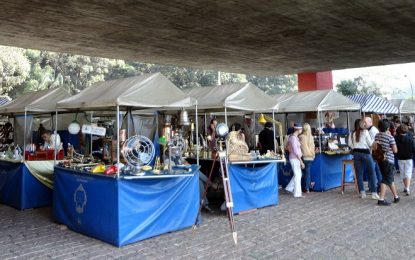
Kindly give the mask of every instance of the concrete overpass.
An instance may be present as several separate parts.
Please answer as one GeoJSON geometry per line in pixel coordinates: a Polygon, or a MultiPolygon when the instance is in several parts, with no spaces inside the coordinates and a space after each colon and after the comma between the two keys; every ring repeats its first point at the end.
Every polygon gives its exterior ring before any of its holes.
{"type": "Polygon", "coordinates": [[[31,0],[3,0],[0,4],[0,44],[94,56],[144,61],[154,63],[188,66],[234,72],[269,75],[328,70],[409,62],[415,61],[415,5],[412,1],[402,0],[355,1],[341,0],[282,0],[278,1],[260,0],[237,1],[233,0],[210,1],[206,0],[196,1],[185,0],[153,1],[114,0],[104,1],[80,0],[67,1],[51,0],[47,1],[31,0]]]}

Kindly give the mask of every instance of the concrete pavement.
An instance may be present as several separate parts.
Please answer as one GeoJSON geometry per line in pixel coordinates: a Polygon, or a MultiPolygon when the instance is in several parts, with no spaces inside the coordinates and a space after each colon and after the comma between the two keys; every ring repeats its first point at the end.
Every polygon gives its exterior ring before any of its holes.
{"type": "MultiPolygon", "coordinates": [[[[251,213],[235,217],[238,236],[238,244],[234,245],[225,213],[203,213],[203,224],[196,230],[188,229],[159,236],[119,248],[69,230],[64,226],[56,224],[52,221],[52,212],[50,207],[21,211],[0,204],[0,259],[174,259],[326,259],[347,259],[364,258],[389,259],[393,258],[410,259],[415,257],[415,248],[413,235],[415,231],[415,193],[408,197],[404,195],[400,177],[395,176],[402,201],[389,207],[378,207],[375,200],[358,198],[353,186],[346,187],[346,192],[343,196],[337,189],[322,193],[311,193],[304,198],[294,199],[290,194],[280,194],[280,202],[278,206],[263,208],[251,213]]],[[[391,193],[387,194],[391,201],[391,193]]]]}

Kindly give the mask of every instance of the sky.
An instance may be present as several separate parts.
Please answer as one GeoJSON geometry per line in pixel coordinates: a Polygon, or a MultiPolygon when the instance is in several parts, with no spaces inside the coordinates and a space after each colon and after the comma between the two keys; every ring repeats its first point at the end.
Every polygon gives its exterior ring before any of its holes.
{"type": "Polygon", "coordinates": [[[335,70],[332,72],[333,76],[333,85],[335,86],[343,80],[352,80],[360,76],[369,84],[372,82],[379,86],[388,99],[395,98],[411,98],[411,83],[413,87],[414,95],[415,97],[415,63],[407,63],[405,64],[387,65],[370,67],[339,70],[335,70]]]}

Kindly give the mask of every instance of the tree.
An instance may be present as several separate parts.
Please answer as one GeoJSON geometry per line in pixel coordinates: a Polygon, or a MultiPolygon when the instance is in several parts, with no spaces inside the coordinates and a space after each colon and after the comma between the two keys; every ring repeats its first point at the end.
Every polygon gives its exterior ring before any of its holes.
{"type": "Polygon", "coordinates": [[[0,95],[8,95],[13,98],[14,94],[14,88],[22,84],[26,80],[29,75],[30,69],[30,65],[29,61],[24,54],[24,50],[20,48],[9,47],[5,46],[0,46],[0,95]]]}
{"type": "Polygon", "coordinates": [[[342,81],[338,84],[336,86],[337,91],[341,93],[346,96],[350,95],[361,94],[373,94],[378,96],[382,96],[382,92],[379,86],[374,82],[372,82],[369,84],[360,76],[352,80],[344,80],[342,81]]]}
{"type": "Polygon", "coordinates": [[[247,81],[251,82],[258,87],[268,94],[273,95],[271,94],[275,94],[288,93],[295,92],[297,87],[297,76],[295,75],[270,76],[265,76],[247,75],[246,77],[247,81]]]}

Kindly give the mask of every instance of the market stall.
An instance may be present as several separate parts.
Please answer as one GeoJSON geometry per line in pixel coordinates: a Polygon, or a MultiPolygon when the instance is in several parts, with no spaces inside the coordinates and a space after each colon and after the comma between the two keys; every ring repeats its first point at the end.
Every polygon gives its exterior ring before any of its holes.
{"type": "Polygon", "coordinates": [[[398,108],[401,121],[402,121],[403,117],[404,116],[408,116],[408,123],[412,123],[412,128],[413,126],[414,119],[413,117],[415,114],[415,101],[406,99],[392,99],[391,102],[394,106],[398,108]]]}
{"type": "MultiPolygon", "coordinates": [[[[278,204],[278,180],[277,163],[286,161],[278,155],[274,153],[267,158],[258,158],[249,154],[245,156],[240,155],[240,160],[237,159],[233,160],[228,150],[229,164],[228,163],[229,179],[233,201],[233,214],[248,210],[278,204]]],[[[244,114],[252,115],[256,112],[267,111],[273,106],[274,102],[271,98],[257,87],[251,83],[242,83],[240,84],[233,84],[207,87],[195,88],[188,91],[188,95],[198,100],[198,110],[213,115],[217,115],[223,111],[225,124],[228,125],[228,115],[236,111],[242,111],[239,116],[244,119],[244,114]]],[[[244,125],[244,131],[248,144],[254,138],[254,122],[249,120],[250,125],[244,125]]],[[[206,169],[210,169],[214,161],[210,158],[199,158],[206,169]]],[[[205,171],[204,174],[208,176],[210,171],[205,171]]],[[[205,128],[207,128],[207,121],[205,118],[205,128]]],[[[210,150],[206,146],[205,150],[210,150]]],[[[255,148],[255,144],[251,147],[255,148]]]]}
{"type": "MultiPolygon", "coordinates": [[[[341,128],[334,128],[328,127],[325,130],[326,117],[322,116],[339,111],[344,111],[347,113],[345,125],[348,126],[349,122],[348,111],[356,111],[360,109],[360,105],[341,95],[333,90],[318,90],[316,91],[308,91],[296,93],[289,96],[278,104],[277,112],[286,114],[293,113],[301,114],[301,118],[297,114],[297,122],[309,122],[316,130],[320,129],[319,134],[316,133],[315,140],[317,151],[316,156],[311,167],[311,182],[314,183],[313,190],[318,191],[324,191],[341,186],[341,182],[342,160],[347,160],[352,158],[347,147],[347,138],[348,130],[341,128]],[[329,132],[322,135],[322,130],[329,132]],[[334,142],[336,146],[332,145],[334,142]]],[[[291,167],[288,163],[287,165],[281,165],[279,178],[281,186],[287,185],[292,175],[291,167]]],[[[346,173],[346,181],[352,181],[351,168],[346,173]]]]}
{"type": "Polygon", "coordinates": [[[157,235],[189,227],[193,224],[198,212],[199,204],[199,192],[198,165],[157,168],[157,162],[154,168],[149,165],[152,151],[154,156],[154,145],[148,137],[143,137],[140,132],[130,135],[120,136],[120,132],[125,133],[121,128],[120,119],[123,111],[128,111],[148,108],[157,109],[173,109],[196,106],[195,100],[187,96],[171,82],[160,73],[156,73],[98,83],[84,90],[72,97],[58,102],[57,108],[69,111],[111,111],[115,114],[116,124],[113,140],[115,144],[115,158],[116,164],[112,165],[112,159],[109,165],[98,164],[93,167],[68,162],[55,168],[55,182],[53,212],[55,220],[66,225],[73,230],[102,240],[117,246],[121,246],[157,235]]]}
{"type": "MultiPolygon", "coordinates": [[[[53,170],[54,162],[53,158],[47,159],[47,151],[38,151],[46,156],[40,161],[34,161],[26,160],[23,154],[27,143],[32,143],[32,132],[33,118],[43,114],[54,113],[57,101],[70,96],[64,89],[56,88],[25,94],[5,105],[0,107],[0,114],[7,116],[14,119],[14,143],[9,144],[2,146],[3,151],[0,158],[1,169],[0,178],[0,202],[21,210],[31,208],[50,205],[52,203],[53,175],[53,170]]],[[[49,154],[53,157],[54,151],[51,150],[49,154]]],[[[31,152],[36,154],[36,149],[31,152]]]]}

